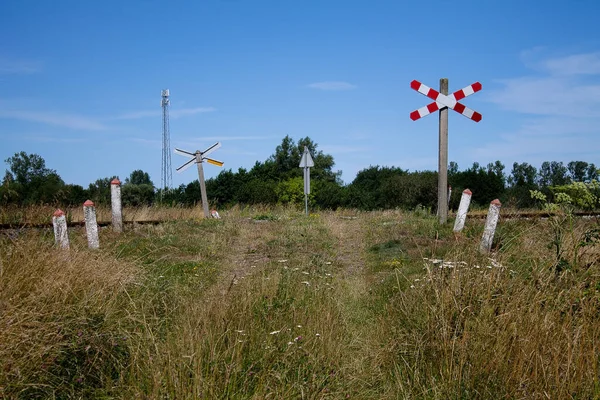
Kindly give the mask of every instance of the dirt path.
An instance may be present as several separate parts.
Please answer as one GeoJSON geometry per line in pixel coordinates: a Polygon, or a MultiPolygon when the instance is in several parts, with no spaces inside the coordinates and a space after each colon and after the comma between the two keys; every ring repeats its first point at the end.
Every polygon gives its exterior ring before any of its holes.
{"type": "Polygon", "coordinates": [[[361,273],[366,265],[366,261],[364,255],[364,221],[357,217],[342,217],[329,213],[324,218],[324,224],[336,241],[336,264],[341,267],[340,271],[342,271],[344,277],[355,277],[361,273]]]}
{"type": "MultiPolygon", "coordinates": [[[[269,242],[276,240],[293,229],[291,221],[257,221],[250,219],[243,219],[233,222],[239,225],[239,232],[232,241],[223,258],[221,277],[216,285],[209,290],[215,294],[223,296],[227,295],[240,281],[264,270],[268,264],[279,259],[277,254],[269,246],[269,242]]],[[[362,281],[363,273],[366,263],[365,256],[364,225],[365,221],[355,217],[343,217],[329,213],[322,217],[321,222],[334,242],[334,259],[331,260],[339,275],[342,280],[352,279],[358,281],[362,281]]],[[[365,284],[360,284],[360,293],[365,289],[365,284]]],[[[298,247],[299,252],[305,251],[298,247]]],[[[358,296],[358,292],[353,295],[358,296]]]]}
{"type": "Polygon", "coordinates": [[[268,250],[267,243],[271,240],[275,239],[281,230],[281,225],[274,221],[258,221],[248,218],[235,221],[239,226],[240,231],[238,236],[234,239],[230,248],[228,248],[222,264],[223,270],[221,278],[217,284],[212,290],[221,295],[225,295],[241,280],[263,269],[271,260],[271,255],[268,250]]]}

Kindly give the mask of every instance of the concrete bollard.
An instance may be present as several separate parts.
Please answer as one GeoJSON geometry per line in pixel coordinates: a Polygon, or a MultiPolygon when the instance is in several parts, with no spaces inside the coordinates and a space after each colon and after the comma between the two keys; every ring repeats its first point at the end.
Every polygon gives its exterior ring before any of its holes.
{"type": "Polygon", "coordinates": [[[85,224],[88,242],[88,247],[92,249],[99,249],[98,224],[97,226],[96,212],[94,204],[91,200],[87,200],[83,205],[85,224]]]}
{"type": "Polygon", "coordinates": [[[463,230],[465,223],[472,195],[472,193],[469,189],[465,189],[462,194],[461,199],[457,213],[455,223],[453,230],[455,232],[460,232],[463,230]]]}
{"type": "Polygon", "coordinates": [[[499,217],[501,204],[499,200],[495,198],[490,204],[485,224],[485,226],[480,246],[480,252],[490,252],[497,224],[499,217]]]}
{"type": "Polygon", "coordinates": [[[70,248],[67,225],[65,214],[62,210],[58,209],[54,212],[52,220],[54,231],[55,239],[55,243],[62,249],[68,249],[70,248]]]}
{"type": "Polygon", "coordinates": [[[121,188],[121,182],[116,178],[111,181],[111,196],[112,218],[112,223],[113,231],[119,233],[123,231],[122,211],[121,188]]]}

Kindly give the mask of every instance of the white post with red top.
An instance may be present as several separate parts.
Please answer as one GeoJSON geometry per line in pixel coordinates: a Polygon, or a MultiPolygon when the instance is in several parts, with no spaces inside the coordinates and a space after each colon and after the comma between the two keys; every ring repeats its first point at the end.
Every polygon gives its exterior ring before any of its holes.
{"type": "Polygon", "coordinates": [[[472,195],[472,193],[469,189],[465,189],[462,194],[461,199],[457,213],[455,223],[453,230],[455,232],[460,232],[463,230],[465,223],[470,203],[472,195]]]}
{"type": "Polygon", "coordinates": [[[52,220],[55,238],[55,243],[62,249],[68,249],[70,248],[67,225],[65,214],[62,210],[58,209],[54,212],[52,220]]]}
{"type": "Polygon", "coordinates": [[[501,204],[499,200],[495,198],[490,204],[487,216],[483,234],[482,239],[480,245],[480,251],[488,253],[491,251],[492,244],[496,228],[499,217],[501,204]]]}
{"type": "Polygon", "coordinates": [[[119,233],[123,231],[122,211],[121,188],[121,183],[117,177],[111,181],[111,196],[112,218],[112,223],[113,231],[119,233]]]}
{"type": "Polygon", "coordinates": [[[96,216],[96,210],[94,204],[91,200],[87,200],[83,205],[86,231],[88,242],[88,247],[91,249],[99,249],[99,243],[98,228],[96,216]]]}

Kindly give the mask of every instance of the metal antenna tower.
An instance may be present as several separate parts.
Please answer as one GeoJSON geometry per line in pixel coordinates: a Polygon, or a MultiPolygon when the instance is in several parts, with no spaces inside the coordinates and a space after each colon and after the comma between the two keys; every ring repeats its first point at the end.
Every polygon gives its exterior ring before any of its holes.
{"type": "Polygon", "coordinates": [[[172,173],[171,162],[170,141],[169,114],[169,89],[164,89],[161,93],[162,119],[163,120],[162,139],[163,146],[162,147],[161,183],[162,190],[169,189],[172,184],[172,173]]]}

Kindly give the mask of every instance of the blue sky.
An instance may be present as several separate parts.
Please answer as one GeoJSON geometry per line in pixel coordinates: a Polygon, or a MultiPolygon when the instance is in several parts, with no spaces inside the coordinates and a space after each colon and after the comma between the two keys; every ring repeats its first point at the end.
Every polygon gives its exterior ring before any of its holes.
{"type": "MultiPolygon", "coordinates": [[[[600,165],[600,26],[597,22],[600,2],[588,0],[541,2],[527,0],[435,2],[304,0],[101,1],[69,1],[7,0],[0,3],[0,145],[2,161],[19,151],[38,154],[68,182],[86,186],[98,178],[117,175],[124,179],[135,168],[149,172],[157,187],[160,183],[162,122],[160,104],[161,89],[171,89],[171,146],[193,151],[220,141],[223,146],[212,155],[230,169],[251,168],[255,161],[264,161],[287,134],[296,140],[309,135],[325,153],[332,154],[345,182],[351,182],[358,171],[371,165],[395,166],[411,170],[437,170],[438,116],[433,114],[416,121],[409,120],[410,112],[429,103],[427,98],[409,88],[413,78],[436,89],[442,76],[448,78],[451,93],[478,80],[484,89],[461,102],[484,115],[479,124],[449,110],[449,157],[463,170],[476,161],[484,165],[499,159],[510,169],[513,162],[528,162],[538,167],[544,161],[582,160],[600,165]]],[[[193,170],[172,174],[175,186],[198,178],[193,170]]],[[[208,164],[205,169],[206,178],[218,175],[220,168],[208,164]]],[[[172,153],[173,169],[187,159],[172,153]]]]}

